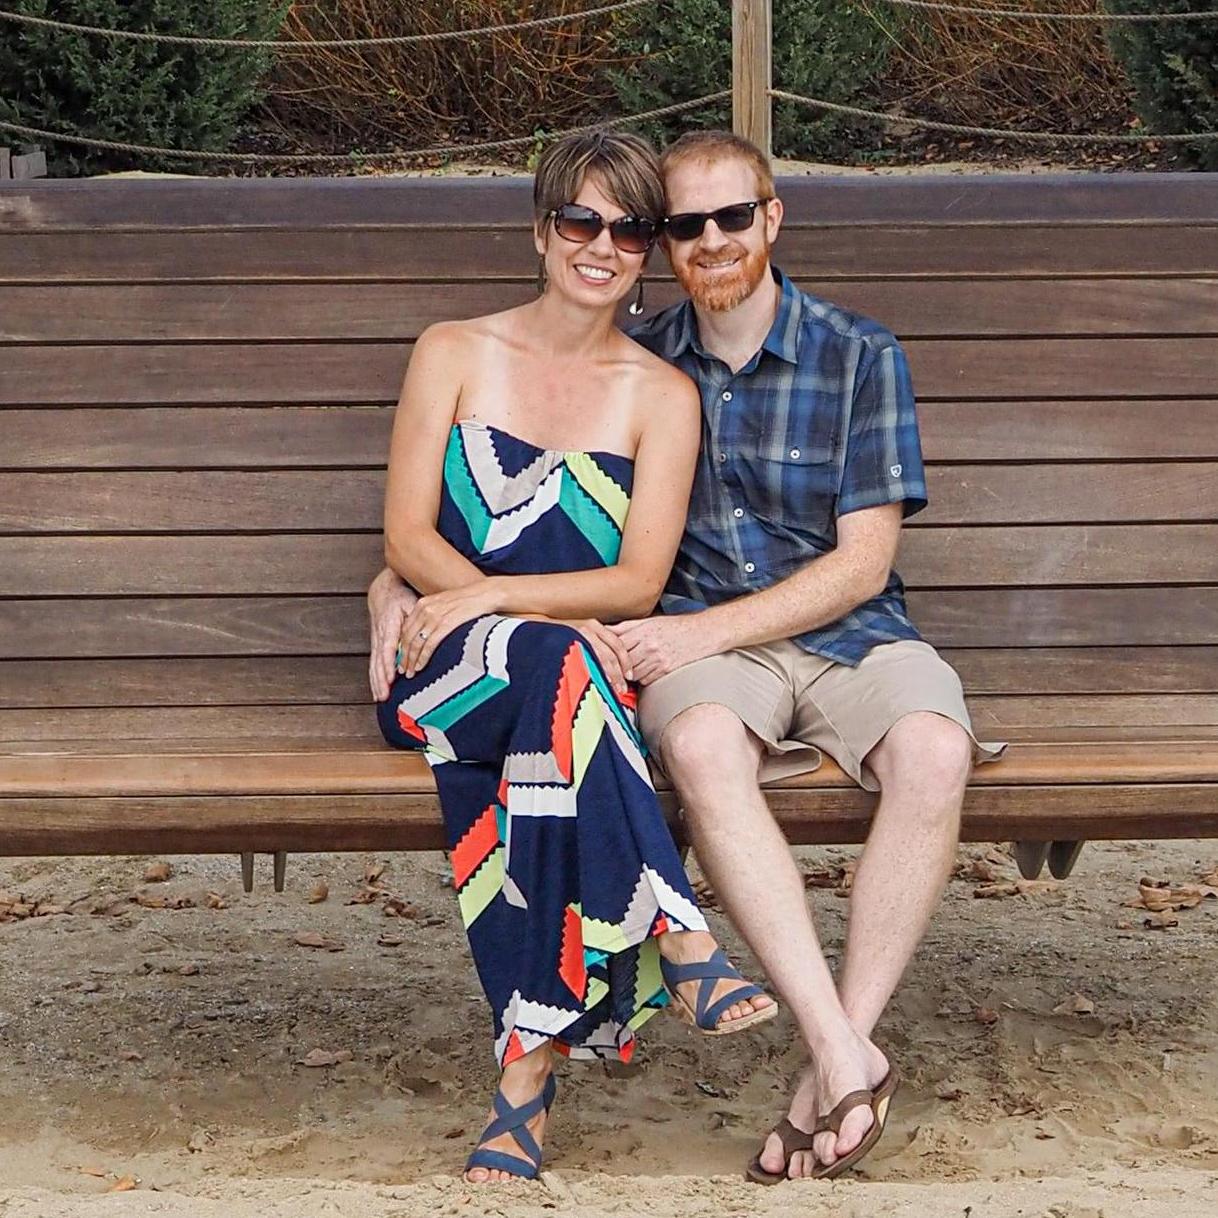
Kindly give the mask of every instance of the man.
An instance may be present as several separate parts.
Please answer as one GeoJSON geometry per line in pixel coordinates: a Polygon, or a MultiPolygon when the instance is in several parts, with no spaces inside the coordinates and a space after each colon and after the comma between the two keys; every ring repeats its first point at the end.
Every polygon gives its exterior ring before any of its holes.
{"type": "MultiPolygon", "coordinates": [[[[913,396],[903,352],[885,328],[802,293],[769,260],[784,215],[766,159],[753,145],[726,132],[698,132],[681,137],[663,156],[669,217],[664,242],[674,273],[690,298],[632,330],[633,338],[689,373],[699,386],[703,412],[702,446],[685,534],[659,616],[615,625],[641,686],[640,725],[677,789],[700,866],[796,1020],[810,1056],[785,1116],[750,1166],[750,1177],[769,1184],[788,1176],[835,1175],[857,1161],[878,1138],[898,1074],[870,1036],[924,933],[951,871],[964,792],[973,761],[998,756],[1000,748],[975,744],[957,675],[921,638],[906,614],[902,583],[892,569],[903,518],[926,506],[926,493],[913,396]],[[765,802],[760,783],[818,767],[823,751],[880,800],[855,874],[844,958],[836,986],[816,937],[799,870],[765,802]]],[[[384,574],[370,590],[374,643],[374,688],[395,648],[408,593],[384,574]]]]}

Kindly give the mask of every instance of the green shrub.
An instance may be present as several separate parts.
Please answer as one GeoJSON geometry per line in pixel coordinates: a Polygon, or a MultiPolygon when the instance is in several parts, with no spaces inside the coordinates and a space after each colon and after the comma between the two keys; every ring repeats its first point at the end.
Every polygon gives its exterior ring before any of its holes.
{"type": "MultiPolygon", "coordinates": [[[[1218,22],[1161,21],[1142,23],[1112,23],[1110,38],[1115,54],[1123,62],[1135,90],[1135,107],[1146,128],[1155,133],[1182,133],[1218,130],[1218,22]]],[[[1167,13],[1190,11],[1200,7],[1192,0],[1105,0],[1109,10],[1115,13],[1167,13]]],[[[1202,168],[1218,171],[1218,141],[1182,146],[1186,155],[1202,168]]]]}
{"type": "MultiPolygon", "coordinates": [[[[211,49],[108,38],[34,26],[5,24],[0,42],[0,117],[17,123],[96,138],[169,147],[225,150],[243,117],[260,96],[260,85],[273,52],[224,48],[211,49]]],[[[172,34],[263,39],[276,37],[288,6],[280,0],[68,0],[52,5],[45,0],[10,0],[7,6],[23,13],[101,27],[172,34]]],[[[166,160],[162,165],[126,154],[96,153],[64,144],[48,149],[52,173],[65,174],[134,167],[182,168],[182,161],[166,160]]]]}
{"type": "MultiPolygon", "coordinates": [[[[723,0],[669,0],[661,5],[644,7],[622,28],[621,45],[626,56],[643,55],[642,61],[614,75],[614,84],[624,113],[639,112],[703,96],[731,87],[731,5],[723,0]]],[[[874,87],[884,68],[890,41],[869,15],[837,0],[773,0],[773,78],[776,89],[836,102],[865,105],[876,97],[874,87]]],[[[866,123],[829,116],[793,103],[774,103],[774,152],[776,156],[812,159],[842,156],[867,138],[866,123]]],[[[731,107],[728,102],[650,123],[648,134],[664,142],[691,128],[731,127],[731,107]]]]}

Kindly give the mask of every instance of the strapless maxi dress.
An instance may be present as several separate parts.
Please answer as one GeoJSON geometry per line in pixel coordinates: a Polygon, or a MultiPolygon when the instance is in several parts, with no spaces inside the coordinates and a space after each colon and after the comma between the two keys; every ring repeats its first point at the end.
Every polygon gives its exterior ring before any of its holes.
{"type": "MultiPolygon", "coordinates": [[[[572,1057],[630,1059],[637,1029],[667,1002],[655,938],[666,931],[707,929],[654,791],[636,723],[634,691],[617,697],[588,644],[572,627],[493,614],[469,622],[441,641],[431,659],[412,679],[399,674],[377,716],[388,744],[424,752],[437,781],[458,900],[475,964],[493,1013],[495,1056],[503,1066],[552,1039],[557,1050],[572,1057]]],[[[555,573],[614,565],[631,499],[633,462],[617,453],[548,451],[490,426],[467,421],[453,425],[446,448],[438,532],[487,575],[555,573]]]]}

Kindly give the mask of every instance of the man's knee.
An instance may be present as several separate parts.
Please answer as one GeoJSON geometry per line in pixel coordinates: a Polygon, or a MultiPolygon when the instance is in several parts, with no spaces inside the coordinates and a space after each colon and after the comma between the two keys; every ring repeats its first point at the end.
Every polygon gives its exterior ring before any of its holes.
{"type": "Polygon", "coordinates": [[[914,783],[921,787],[954,795],[962,795],[973,766],[973,740],[960,724],[939,714],[924,711],[907,714],[893,726],[871,755],[871,765],[882,785],[914,783]]]}
{"type": "Polygon", "coordinates": [[[758,746],[738,716],[725,706],[713,702],[688,707],[669,722],[661,736],[660,753],[666,770],[678,786],[687,787],[706,781],[715,781],[726,772],[738,772],[737,767],[751,762],[755,770],[758,754],[758,746]]]}

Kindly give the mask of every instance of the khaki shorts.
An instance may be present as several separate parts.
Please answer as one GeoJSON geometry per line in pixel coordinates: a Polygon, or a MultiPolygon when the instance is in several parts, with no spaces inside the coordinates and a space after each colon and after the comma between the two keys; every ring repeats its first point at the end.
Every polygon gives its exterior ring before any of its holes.
{"type": "Polygon", "coordinates": [[[695,705],[711,703],[729,708],[767,746],[758,777],[764,783],[817,769],[827,752],[847,774],[867,790],[879,790],[879,783],[864,761],[895,723],[907,714],[923,711],[937,713],[961,725],[973,739],[976,762],[997,760],[1006,745],[977,743],[957,672],[926,642],[907,640],[877,646],[854,668],[807,652],[788,639],[712,656],[680,668],[640,691],[639,725],[657,761],[663,731],[678,714],[695,705]]]}

